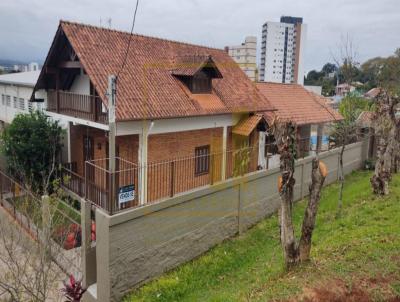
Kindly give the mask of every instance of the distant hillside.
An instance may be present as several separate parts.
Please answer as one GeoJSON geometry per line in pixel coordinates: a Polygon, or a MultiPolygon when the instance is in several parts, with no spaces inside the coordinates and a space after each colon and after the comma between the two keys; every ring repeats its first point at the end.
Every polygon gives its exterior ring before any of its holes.
{"type": "Polygon", "coordinates": [[[28,64],[28,62],[18,61],[19,60],[5,59],[1,59],[0,57],[0,66],[9,67],[11,67],[15,65],[21,65],[28,64]]]}

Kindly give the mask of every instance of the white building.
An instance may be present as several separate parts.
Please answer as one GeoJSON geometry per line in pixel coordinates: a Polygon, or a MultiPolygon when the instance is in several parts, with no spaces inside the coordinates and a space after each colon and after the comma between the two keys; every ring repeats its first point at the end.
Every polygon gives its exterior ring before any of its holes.
{"type": "MultiPolygon", "coordinates": [[[[53,120],[57,120],[62,128],[69,132],[69,121],[64,118],[60,118],[60,116],[52,116],[51,112],[46,111],[46,102],[31,102],[29,101],[32,95],[36,83],[40,74],[40,70],[37,71],[23,72],[0,75],[0,130],[4,128],[7,124],[10,124],[17,114],[28,113],[32,110],[42,110],[46,112],[46,115],[50,116],[53,120]]],[[[68,136],[64,136],[63,144],[67,147],[63,149],[62,157],[65,162],[67,160],[68,152],[70,145],[68,136]]],[[[0,157],[0,167],[2,164],[0,157]]]]}
{"type": "Polygon", "coordinates": [[[295,83],[303,85],[304,81],[304,73],[303,60],[306,37],[307,27],[303,22],[302,18],[290,17],[282,16],[280,22],[267,22],[263,25],[262,30],[261,58],[260,65],[260,81],[283,83],[295,83]]]}
{"type": "Polygon", "coordinates": [[[257,37],[249,36],[245,38],[245,42],[240,45],[234,46],[229,46],[226,48],[229,54],[253,82],[257,80],[257,65],[256,61],[257,43],[257,37]]]}
{"type": "Polygon", "coordinates": [[[29,102],[32,93],[40,72],[38,71],[31,71],[33,72],[9,73],[11,74],[0,75],[0,96],[1,100],[0,107],[0,122],[2,125],[11,123],[17,113],[28,113],[30,109],[42,109],[42,103],[33,103],[29,102]]]}

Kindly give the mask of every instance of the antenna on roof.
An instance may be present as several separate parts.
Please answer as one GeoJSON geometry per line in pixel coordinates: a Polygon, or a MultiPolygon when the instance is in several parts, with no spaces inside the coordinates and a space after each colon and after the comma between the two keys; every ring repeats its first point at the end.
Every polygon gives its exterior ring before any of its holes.
{"type": "Polygon", "coordinates": [[[110,30],[112,26],[112,18],[111,17],[107,19],[107,22],[108,24],[110,30]]]}
{"type": "Polygon", "coordinates": [[[100,21],[100,27],[102,27],[102,18],[100,17],[99,23],[100,21]]]}

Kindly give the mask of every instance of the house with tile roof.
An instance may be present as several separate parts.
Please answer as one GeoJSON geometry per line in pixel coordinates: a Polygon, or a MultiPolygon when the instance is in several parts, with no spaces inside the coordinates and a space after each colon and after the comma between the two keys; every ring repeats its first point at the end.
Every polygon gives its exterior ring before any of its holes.
{"type": "MultiPolygon", "coordinates": [[[[328,140],[324,133],[324,126],[328,126],[332,123],[343,119],[341,115],[330,106],[328,99],[305,89],[302,85],[294,84],[288,84],[264,82],[259,82],[257,85],[258,90],[264,95],[276,110],[263,113],[268,123],[277,118],[281,121],[291,121],[295,123],[297,127],[297,142],[298,140],[297,153],[298,157],[303,157],[308,155],[310,150],[315,151],[315,149],[321,150],[323,143],[327,146],[328,140]],[[315,148],[310,148],[310,144],[315,144],[315,148]]],[[[265,157],[271,157],[269,162],[276,165],[278,160],[276,154],[270,150],[265,150],[265,157]]],[[[267,133],[266,141],[270,140],[274,138],[269,138],[267,133]]]]}
{"type": "Polygon", "coordinates": [[[259,133],[265,130],[266,124],[262,113],[271,112],[275,109],[224,50],[188,44],[70,22],[61,21],[34,89],[31,100],[45,102],[48,114],[54,119],[68,121],[67,134],[68,163],[63,170],[69,177],[69,182],[65,187],[112,212],[128,206],[141,205],[226,179],[232,176],[236,170],[235,161],[238,155],[233,151],[245,147],[251,150],[245,172],[255,171],[260,167],[259,148],[259,133]],[[112,75],[116,76],[114,96],[115,105],[110,103],[110,90],[109,80],[112,75]],[[130,197],[121,203],[112,198],[125,190],[130,190],[130,197]],[[110,128],[115,119],[115,139],[110,137],[110,128]],[[110,150],[115,151],[117,162],[110,162],[110,150]],[[109,190],[111,183],[115,183],[114,191],[109,190]]]}

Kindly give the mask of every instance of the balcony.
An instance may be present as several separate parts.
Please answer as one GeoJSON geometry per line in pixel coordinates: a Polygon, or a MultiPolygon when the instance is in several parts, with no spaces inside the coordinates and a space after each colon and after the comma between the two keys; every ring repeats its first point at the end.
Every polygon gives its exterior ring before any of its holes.
{"type": "Polygon", "coordinates": [[[72,93],[67,91],[55,90],[48,90],[47,109],[48,111],[86,120],[94,122],[103,123],[108,123],[108,114],[105,112],[103,112],[103,105],[100,97],[91,95],[87,95],[72,93]]]}

